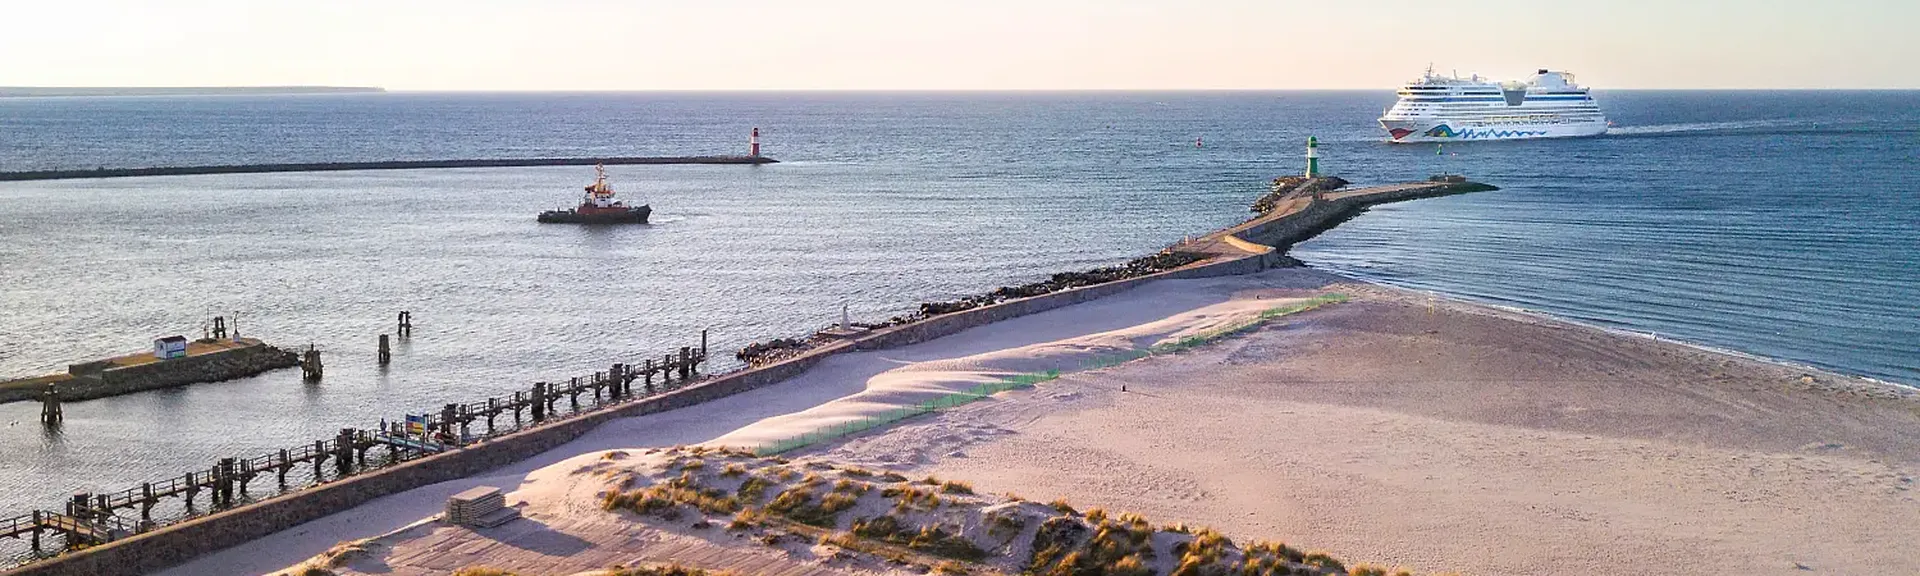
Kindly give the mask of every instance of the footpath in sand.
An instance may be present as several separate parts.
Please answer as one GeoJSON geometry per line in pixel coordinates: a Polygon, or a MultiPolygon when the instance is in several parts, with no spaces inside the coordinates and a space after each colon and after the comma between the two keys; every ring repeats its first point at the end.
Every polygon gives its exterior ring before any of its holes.
{"type": "Polygon", "coordinates": [[[607,450],[700,443],[751,447],[861,418],[1017,373],[1070,369],[1104,353],[1147,346],[1242,321],[1281,304],[1329,292],[1348,293],[1352,301],[1274,320],[1264,328],[1188,352],[1087,371],[799,451],[797,455],[969,481],[979,490],[1142,513],[1156,521],[1217,527],[1235,539],[1271,539],[1348,558],[1470,574],[1920,574],[1920,509],[1913,487],[1920,453],[1920,400],[1883,385],[1354,282],[1309,269],[1282,269],[1249,276],[1155,282],[1116,296],[994,324],[907,348],[837,355],[786,383],[678,411],[617,421],[565,446],[490,475],[410,491],[198,560],[167,574],[256,574],[284,568],[340,542],[386,534],[367,574],[433,574],[476,563],[561,575],[621,562],[676,561],[753,573],[806,574],[829,570],[807,555],[648,529],[600,510],[592,495],[605,483],[587,475],[607,450]],[[478,531],[423,523],[451,494],[475,485],[501,486],[527,519],[478,531]]]}

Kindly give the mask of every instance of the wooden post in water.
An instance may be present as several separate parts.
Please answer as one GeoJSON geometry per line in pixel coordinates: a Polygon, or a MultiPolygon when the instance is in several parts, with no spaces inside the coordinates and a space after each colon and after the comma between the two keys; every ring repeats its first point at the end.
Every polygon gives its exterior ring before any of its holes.
{"type": "Polygon", "coordinates": [[[650,395],[654,393],[654,386],[652,381],[654,370],[653,360],[649,358],[645,361],[644,366],[643,378],[644,378],[643,384],[645,392],[650,395]]]}
{"type": "Polygon", "coordinates": [[[323,373],[323,368],[320,354],[315,346],[310,344],[309,349],[303,354],[301,367],[302,365],[303,380],[311,382],[321,380],[323,373]]]}
{"type": "Polygon", "coordinates": [[[531,406],[531,419],[536,423],[544,421],[546,416],[547,400],[547,384],[544,382],[536,382],[533,388],[531,406]]]}
{"type": "Polygon", "coordinates": [[[692,378],[692,352],[690,347],[680,347],[679,358],[679,370],[680,378],[683,382],[692,378]]]}
{"type": "Polygon", "coordinates": [[[396,334],[402,338],[410,338],[412,326],[411,319],[411,315],[409,311],[401,311],[398,316],[398,320],[396,334]]]}
{"type": "Polygon", "coordinates": [[[440,432],[442,440],[447,443],[451,444],[453,438],[453,422],[457,413],[458,408],[458,404],[452,403],[448,403],[443,406],[440,421],[440,432]]]}
{"type": "Polygon", "coordinates": [[[333,457],[336,461],[336,467],[339,477],[345,477],[352,474],[354,467],[354,428],[342,428],[336,438],[335,453],[333,457]]]}
{"type": "Polygon", "coordinates": [[[195,506],[195,499],[200,489],[199,485],[195,480],[195,475],[192,471],[182,476],[181,482],[184,487],[184,498],[187,510],[192,511],[195,506]]]}
{"type": "Polygon", "coordinates": [[[143,482],[141,488],[142,495],[141,506],[141,516],[143,524],[151,521],[151,509],[155,505],[157,500],[153,494],[152,485],[150,482],[143,482]]]}
{"type": "Polygon", "coordinates": [[[380,334],[378,342],[378,363],[383,366],[390,364],[392,354],[391,353],[389,335],[385,334],[380,334]]]}
{"type": "Polygon", "coordinates": [[[629,395],[629,385],[630,379],[626,374],[626,365],[622,363],[613,363],[610,367],[608,374],[612,391],[610,395],[612,399],[616,400],[629,395]]]}
{"type": "Polygon", "coordinates": [[[473,419],[467,404],[457,404],[457,411],[459,426],[459,434],[456,438],[456,444],[465,444],[469,434],[469,426],[473,419]]]}
{"type": "Polygon", "coordinates": [[[42,394],[43,408],[41,418],[43,424],[51,426],[57,425],[63,421],[64,417],[56,383],[48,383],[46,391],[42,394]]]}
{"type": "Polygon", "coordinates": [[[314,440],[313,451],[314,481],[316,484],[324,481],[323,472],[323,466],[328,457],[323,440],[314,440]]]}
{"type": "Polygon", "coordinates": [[[522,426],[521,410],[526,406],[521,392],[517,390],[514,394],[514,399],[512,404],[516,430],[522,426]]]}
{"type": "Polygon", "coordinates": [[[494,419],[498,413],[497,403],[495,398],[489,397],[487,401],[486,420],[487,433],[490,437],[494,432],[494,419]]]}
{"type": "Polygon", "coordinates": [[[233,502],[234,464],[234,458],[220,458],[214,472],[214,489],[213,494],[214,508],[222,508],[231,507],[233,502]]]}

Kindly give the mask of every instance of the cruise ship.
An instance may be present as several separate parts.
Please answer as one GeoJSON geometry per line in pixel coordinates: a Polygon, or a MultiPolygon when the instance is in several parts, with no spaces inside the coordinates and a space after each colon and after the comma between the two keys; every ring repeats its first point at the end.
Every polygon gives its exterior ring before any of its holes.
{"type": "Polygon", "coordinates": [[[1399,100],[1378,120],[1393,142],[1424,142],[1472,140],[1495,140],[1592,136],[1605,133],[1610,125],[1587,89],[1576,84],[1572,74],[1541,69],[1525,82],[1494,82],[1475,75],[1467,78],[1436,75],[1430,67],[1423,76],[1408,83],[1397,92],[1399,100]]]}

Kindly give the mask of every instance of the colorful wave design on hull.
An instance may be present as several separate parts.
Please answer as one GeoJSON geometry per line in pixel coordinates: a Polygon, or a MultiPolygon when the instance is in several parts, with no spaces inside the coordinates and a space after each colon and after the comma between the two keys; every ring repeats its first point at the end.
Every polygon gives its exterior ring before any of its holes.
{"type": "Polygon", "coordinates": [[[1454,130],[1444,123],[1425,132],[1425,136],[1435,138],[1450,138],[1466,140],[1487,139],[1499,139],[1531,137],[1548,135],[1550,131],[1542,130],[1473,129],[1454,130]]]}

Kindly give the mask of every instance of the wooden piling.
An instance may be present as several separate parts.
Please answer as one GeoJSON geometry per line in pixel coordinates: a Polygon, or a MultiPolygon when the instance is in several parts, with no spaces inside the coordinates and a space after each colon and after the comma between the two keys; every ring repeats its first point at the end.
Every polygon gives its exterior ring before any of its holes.
{"type": "Polygon", "coordinates": [[[151,522],[151,511],[157,500],[153,493],[152,483],[148,482],[143,482],[141,489],[142,494],[141,507],[141,517],[143,522],[151,522]]]}
{"type": "Polygon", "coordinates": [[[458,409],[458,405],[453,403],[444,404],[441,414],[439,425],[441,439],[449,441],[453,438],[453,423],[458,409]]]}
{"type": "Polygon", "coordinates": [[[214,475],[214,485],[213,496],[215,508],[224,508],[233,506],[234,458],[221,458],[218,462],[214,475]]]}
{"type": "Polygon", "coordinates": [[[530,410],[531,419],[536,423],[544,421],[546,417],[547,401],[547,384],[544,382],[536,382],[533,388],[530,410]]]}
{"type": "Polygon", "coordinates": [[[412,324],[410,311],[401,311],[398,315],[397,327],[396,334],[402,338],[407,338],[411,336],[412,324]]]}
{"type": "Polygon", "coordinates": [[[391,352],[389,334],[380,334],[378,341],[378,363],[383,366],[390,364],[392,355],[391,352]]]}
{"type": "Polygon", "coordinates": [[[323,466],[329,455],[325,449],[325,443],[321,440],[315,440],[313,446],[313,452],[314,480],[316,483],[324,481],[323,472],[323,466]]]}
{"type": "Polygon", "coordinates": [[[316,346],[310,345],[308,350],[303,353],[301,365],[303,376],[303,380],[311,382],[320,380],[323,375],[323,368],[320,354],[316,346]]]}
{"type": "Polygon", "coordinates": [[[41,418],[44,425],[57,425],[64,420],[63,411],[56,383],[49,383],[42,395],[43,407],[41,418]]]}
{"type": "Polygon", "coordinates": [[[353,428],[342,428],[336,438],[334,459],[336,460],[336,469],[339,476],[344,477],[351,475],[354,467],[354,458],[353,447],[355,432],[353,428]]]}
{"type": "Polygon", "coordinates": [[[494,419],[499,411],[496,406],[496,398],[489,397],[487,401],[486,422],[487,434],[491,437],[494,433],[494,419]]]}

